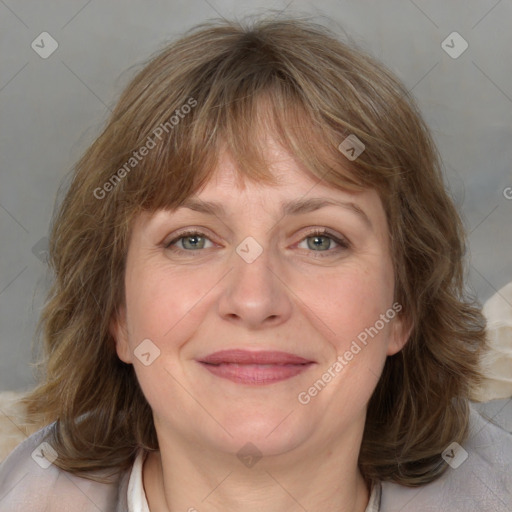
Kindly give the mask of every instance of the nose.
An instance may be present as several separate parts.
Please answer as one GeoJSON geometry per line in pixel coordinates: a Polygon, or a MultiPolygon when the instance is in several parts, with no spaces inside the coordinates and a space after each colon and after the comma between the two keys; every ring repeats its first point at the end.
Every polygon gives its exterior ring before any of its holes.
{"type": "Polygon", "coordinates": [[[285,274],[267,249],[263,250],[253,261],[234,251],[230,261],[232,269],[225,278],[223,291],[219,299],[219,313],[224,319],[251,330],[257,330],[271,325],[276,326],[287,321],[291,314],[292,309],[291,292],[285,281],[285,274]]]}

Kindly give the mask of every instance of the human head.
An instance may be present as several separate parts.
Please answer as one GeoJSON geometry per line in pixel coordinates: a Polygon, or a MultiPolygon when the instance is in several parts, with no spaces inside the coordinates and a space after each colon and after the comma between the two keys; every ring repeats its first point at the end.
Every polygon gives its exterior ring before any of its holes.
{"type": "Polygon", "coordinates": [[[106,128],[78,163],[72,183],[55,220],[50,243],[50,256],[56,279],[42,317],[48,355],[47,380],[31,397],[49,420],[59,419],[61,437],[55,440],[62,466],[73,470],[128,464],[139,444],[156,449],[156,438],[150,408],[139,387],[133,369],[118,359],[110,326],[123,305],[126,256],[133,225],[141,213],[176,207],[207,183],[223,150],[227,149],[243,175],[263,183],[273,183],[265,157],[263,131],[271,133],[276,141],[323,183],[353,191],[375,189],[382,203],[389,232],[390,254],[394,272],[394,300],[403,307],[399,315],[412,326],[406,347],[388,359],[369,405],[359,464],[365,475],[412,485],[434,479],[445,467],[439,455],[449,442],[465,438],[467,425],[467,399],[471,386],[478,381],[477,363],[484,335],[482,314],[463,295],[464,232],[460,220],[444,185],[438,159],[431,137],[406,89],[382,66],[360,50],[344,45],[324,28],[308,22],[287,19],[256,22],[252,25],[222,22],[202,25],[163,50],[127,85],[106,128]],[[364,151],[353,161],[340,151],[339,144],[353,134],[364,144],[364,151]],[[101,425],[104,447],[93,445],[101,425]]]}

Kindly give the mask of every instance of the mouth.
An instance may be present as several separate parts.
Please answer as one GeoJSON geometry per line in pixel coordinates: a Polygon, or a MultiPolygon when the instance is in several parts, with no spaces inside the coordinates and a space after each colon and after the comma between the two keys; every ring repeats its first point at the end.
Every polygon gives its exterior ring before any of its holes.
{"type": "Polygon", "coordinates": [[[304,372],[314,365],[315,361],[309,360],[290,353],[270,351],[223,350],[225,351],[216,352],[198,360],[203,367],[215,376],[230,380],[236,383],[254,385],[270,384],[291,378],[304,372]]]}

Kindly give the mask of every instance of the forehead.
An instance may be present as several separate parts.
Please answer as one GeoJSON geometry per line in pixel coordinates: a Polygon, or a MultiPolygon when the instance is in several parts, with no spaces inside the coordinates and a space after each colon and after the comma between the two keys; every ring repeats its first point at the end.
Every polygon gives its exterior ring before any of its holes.
{"type": "Polygon", "coordinates": [[[228,152],[224,151],[220,154],[216,167],[212,171],[211,177],[204,186],[197,194],[198,195],[209,190],[215,190],[219,191],[224,190],[229,191],[234,190],[247,192],[249,190],[254,190],[260,188],[279,188],[283,189],[304,184],[311,186],[321,181],[312,174],[302,165],[295,160],[291,155],[281,148],[276,147],[272,147],[267,149],[268,166],[268,170],[273,179],[273,183],[264,183],[249,179],[247,175],[242,172],[228,152]]]}
{"type": "Polygon", "coordinates": [[[355,192],[341,187],[336,187],[315,175],[289,153],[271,141],[267,149],[268,169],[273,179],[274,183],[259,182],[248,178],[238,167],[227,151],[221,154],[210,178],[201,189],[184,202],[189,204],[195,198],[227,204],[239,202],[248,207],[252,204],[267,205],[272,202],[276,207],[285,203],[290,203],[293,199],[296,204],[308,202],[314,203],[314,199],[319,197],[342,201],[362,201],[367,204],[374,202],[380,203],[380,199],[376,191],[369,189],[355,192]]]}

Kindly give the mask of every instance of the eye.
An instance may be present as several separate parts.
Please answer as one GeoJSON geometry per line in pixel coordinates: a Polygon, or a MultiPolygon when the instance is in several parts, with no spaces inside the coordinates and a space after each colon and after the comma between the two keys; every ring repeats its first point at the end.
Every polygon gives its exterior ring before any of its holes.
{"type": "Polygon", "coordinates": [[[164,248],[177,252],[191,252],[200,249],[205,249],[205,241],[211,241],[203,232],[191,230],[180,234],[180,236],[176,238],[165,244],[164,248]],[[177,247],[174,245],[181,243],[181,247],[177,247]]]}
{"type": "MultiPolygon", "coordinates": [[[[314,252],[328,253],[325,256],[331,255],[350,248],[349,242],[345,239],[340,238],[334,235],[325,229],[317,229],[307,235],[300,243],[306,243],[306,248],[311,250],[314,252]],[[338,246],[332,249],[333,242],[338,246]]],[[[319,256],[324,256],[323,253],[319,256]]]]}

